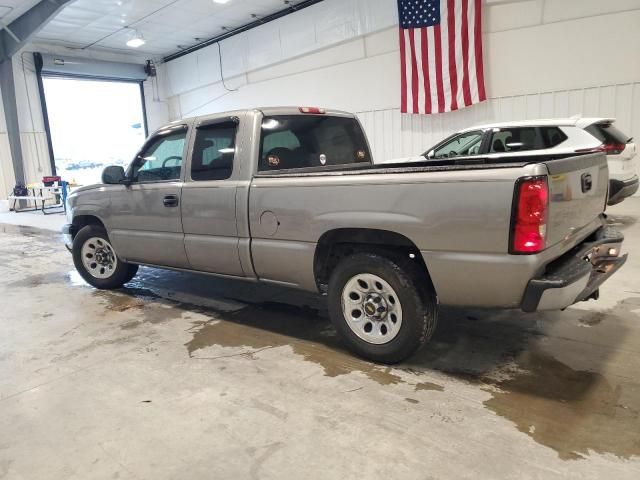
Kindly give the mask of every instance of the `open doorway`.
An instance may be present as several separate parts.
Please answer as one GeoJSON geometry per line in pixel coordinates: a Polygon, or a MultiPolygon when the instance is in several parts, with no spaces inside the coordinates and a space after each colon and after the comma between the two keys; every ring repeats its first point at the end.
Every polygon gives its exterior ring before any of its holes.
{"type": "Polygon", "coordinates": [[[64,180],[77,185],[99,184],[102,170],[108,165],[128,165],[144,141],[146,134],[142,91],[139,83],[80,79],[43,76],[43,84],[47,107],[56,173],[64,180]]]}

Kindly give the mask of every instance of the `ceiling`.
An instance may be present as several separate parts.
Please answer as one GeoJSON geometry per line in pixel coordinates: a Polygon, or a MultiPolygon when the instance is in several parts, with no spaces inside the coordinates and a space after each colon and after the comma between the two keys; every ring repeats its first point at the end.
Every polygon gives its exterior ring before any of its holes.
{"type": "Polygon", "coordinates": [[[5,24],[11,23],[15,19],[37,4],[40,0],[0,0],[0,21],[5,24]]]}
{"type": "MultiPolygon", "coordinates": [[[[153,57],[166,56],[224,33],[226,29],[233,29],[249,24],[257,19],[277,12],[301,2],[303,0],[229,0],[224,5],[210,0],[75,0],[66,7],[39,32],[33,41],[42,44],[57,45],[75,49],[108,51],[153,57]],[[147,42],[136,50],[126,46],[126,42],[138,31],[147,42]]],[[[14,9],[0,7],[0,19],[5,11],[3,22],[8,23],[39,1],[26,0],[0,0],[0,5],[5,5],[14,9]]]]}

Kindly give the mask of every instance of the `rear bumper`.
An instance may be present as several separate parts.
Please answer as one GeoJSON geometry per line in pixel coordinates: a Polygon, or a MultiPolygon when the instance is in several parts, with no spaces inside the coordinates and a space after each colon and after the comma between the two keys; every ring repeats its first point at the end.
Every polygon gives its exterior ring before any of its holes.
{"type": "Polygon", "coordinates": [[[619,256],[621,246],[624,238],[622,234],[610,227],[603,227],[596,232],[587,240],[549,265],[543,275],[530,281],[525,291],[521,306],[522,311],[529,312],[564,309],[574,303],[598,297],[598,288],[626,262],[627,255],[619,256]]]}
{"type": "Polygon", "coordinates": [[[73,233],[74,233],[72,224],[65,224],[62,228],[61,232],[63,237],[64,243],[66,247],[70,252],[72,248],[73,238],[73,233]]]}
{"type": "Polygon", "coordinates": [[[626,198],[633,195],[638,191],[640,182],[639,183],[639,176],[635,175],[627,180],[610,179],[610,194],[608,202],[608,205],[614,205],[620,203],[626,198]]]}

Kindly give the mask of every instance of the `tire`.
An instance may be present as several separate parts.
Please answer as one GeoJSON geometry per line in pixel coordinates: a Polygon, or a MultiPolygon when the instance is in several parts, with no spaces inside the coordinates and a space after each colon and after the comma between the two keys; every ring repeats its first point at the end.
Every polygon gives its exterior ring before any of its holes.
{"type": "Polygon", "coordinates": [[[105,290],[118,289],[131,280],[137,271],[137,266],[125,262],[119,259],[110,243],[106,230],[102,227],[97,225],[86,225],[75,236],[72,247],[72,254],[75,267],[85,281],[96,288],[105,290]]]}
{"type": "Polygon", "coordinates": [[[361,357],[378,363],[391,364],[397,363],[411,356],[431,338],[437,323],[437,299],[430,283],[413,261],[392,254],[368,252],[355,254],[342,260],[334,270],[329,281],[328,300],[329,313],[333,324],[347,347],[361,357]],[[367,284],[366,289],[360,280],[367,284]],[[374,307],[379,310],[373,313],[374,307]]]}
{"type": "Polygon", "coordinates": [[[126,284],[130,282],[136,275],[139,269],[139,265],[135,264],[127,264],[128,266],[128,272],[125,278],[124,284],[126,284]]]}

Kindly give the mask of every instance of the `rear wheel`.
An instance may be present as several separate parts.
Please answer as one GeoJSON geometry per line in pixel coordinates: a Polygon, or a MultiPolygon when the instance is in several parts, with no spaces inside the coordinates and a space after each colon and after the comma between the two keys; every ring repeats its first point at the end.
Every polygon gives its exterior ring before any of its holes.
{"type": "Polygon", "coordinates": [[[437,301],[432,288],[421,280],[417,265],[405,257],[376,253],[359,253],[346,258],[335,268],[329,283],[329,309],[332,322],[349,348],[364,358],[380,363],[396,363],[410,356],[430,339],[437,323],[437,301]]]}
{"type": "Polygon", "coordinates": [[[107,236],[105,229],[97,225],[89,225],[82,228],[76,235],[73,241],[72,251],[74,264],[77,270],[86,282],[99,289],[114,289],[122,287],[126,282],[130,281],[137,272],[138,266],[127,263],[119,259],[107,236]]]}

